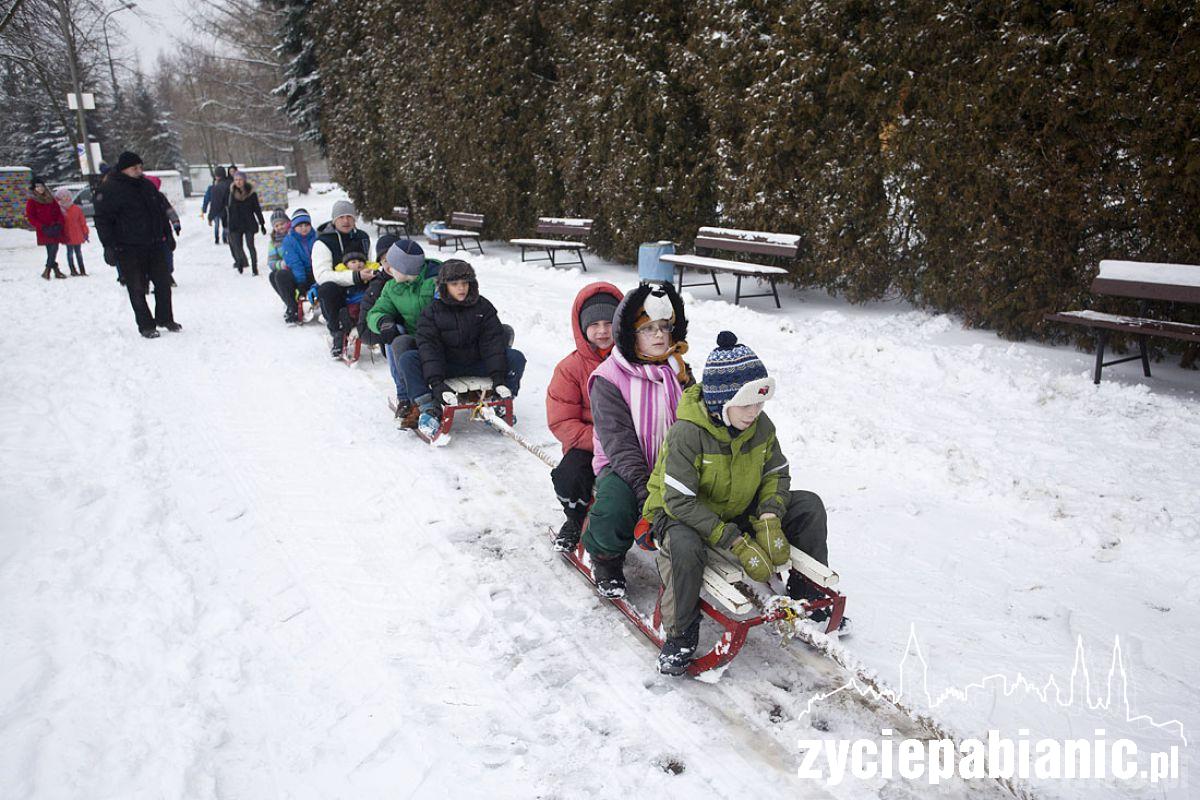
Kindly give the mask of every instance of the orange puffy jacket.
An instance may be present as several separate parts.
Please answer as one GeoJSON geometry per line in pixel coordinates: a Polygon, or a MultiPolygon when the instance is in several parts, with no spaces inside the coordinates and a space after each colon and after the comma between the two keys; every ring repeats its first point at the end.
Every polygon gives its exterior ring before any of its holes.
{"type": "Polygon", "coordinates": [[[578,294],[572,306],[571,321],[576,349],[558,363],[546,391],[547,422],[552,433],[562,444],[564,454],[571,449],[592,450],[593,422],[587,386],[589,376],[608,354],[599,352],[588,341],[579,324],[580,311],[584,302],[596,294],[604,293],[612,296],[618,304],[624,295],[615,285],[605,282],[595,282],[584,287],[578,294]]]}

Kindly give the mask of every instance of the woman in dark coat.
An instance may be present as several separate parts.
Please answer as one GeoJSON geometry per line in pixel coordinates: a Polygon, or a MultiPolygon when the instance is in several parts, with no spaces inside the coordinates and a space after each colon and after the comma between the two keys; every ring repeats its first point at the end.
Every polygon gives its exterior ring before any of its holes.
{"type": "Polygon", "coordinates": [[[37,245],[46,247],[46,264],[41,276],[48,281],[52,272],[57,279],[66,277],[57,266],[56,259],[59,246],[64,242],[65,218],[59,205],[40,177],[35,177],[31,180],[30,195],[27,201],[25,212],[27,220],[37,233],[37,245]]]}
{"type": "Polygon", "coordinates": [[[258,196],[252,185],[246,181],[244,173],[238,172],[230,189],[227,207],[227,228],[229,235],[229,244],[234,260],[234,267],[242,274],[247,264],[247,249],[253,276],[259,274],[254,237],[256,231],[265,234],[265,220],[258,196]]]}

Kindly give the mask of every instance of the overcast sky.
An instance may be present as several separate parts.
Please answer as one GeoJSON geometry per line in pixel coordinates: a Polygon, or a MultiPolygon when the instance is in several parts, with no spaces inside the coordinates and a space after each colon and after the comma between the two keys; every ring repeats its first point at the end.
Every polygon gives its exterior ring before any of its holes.
{"type": "MultiPolygon", "coordinates": [[[[134,10],[115,13],[109,20],[108,31],[115,56],[117,51],[128,54],[136,52],[144,72],[151,69],[160,52],[167,52],[175,46],[175,38],[182,35],[188,24],[185,14],[179,10],[182,4],[177,4],[177,0],[131,0],[137,4],[134,10]],[[118,46],[118,38],[124,38],[124,46],[118,46]]],[[[111,0],[110,9],[117,6],[116,0],[111,0]]],[[[119,82],[123,76],[118,75],[119,82]]]]}

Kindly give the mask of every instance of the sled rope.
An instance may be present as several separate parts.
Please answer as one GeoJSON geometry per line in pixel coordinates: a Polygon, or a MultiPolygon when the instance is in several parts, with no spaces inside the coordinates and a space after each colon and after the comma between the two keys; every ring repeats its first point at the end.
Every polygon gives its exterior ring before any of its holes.
{"type": "Polygon", "coordinates": [[[498,417],[493,407],[481,404],[472,411],[472,417],[483,421],[503,435],[515,442],[553,469],[558,466],[558,459],[545,451],[545,449],[531,442],[498,417]]]}

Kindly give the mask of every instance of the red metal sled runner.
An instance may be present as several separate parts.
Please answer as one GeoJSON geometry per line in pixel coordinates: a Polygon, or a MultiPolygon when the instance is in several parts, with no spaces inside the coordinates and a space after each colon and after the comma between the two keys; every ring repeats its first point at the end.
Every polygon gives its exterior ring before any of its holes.
{"type": "MultiPolygon", "coordinates": [[[[794,621],[819,608],[827,609],[830,615],[826,632],[831,633],[837,630],[842,620],[846,599],[844,595],[819,583],[802,570],[803,579],[816,589],[824,596],[795,607],[800,601],[769,604],[760,613],[745,619],[734,619],[702,597],[700,601],[701,612],[723,628],[722,635],[708,652],[693,659],[686,670],[693,676],[724,666],[733,660],[744,645],[750,629],[768,623],[794,621]]],[[[660,586],[652,618],[647,619],[625,598],[608,598],[656,647],[662,648],[665,636],[661,623],[661,598],[663,590],[660,586]]],[[[582,544],[578,544],[574,550],[562,553],[563,557],[594,585],[595,581],[582,544]]],[[[836,580],[836,573],[829,572],[836,580]]]]}

